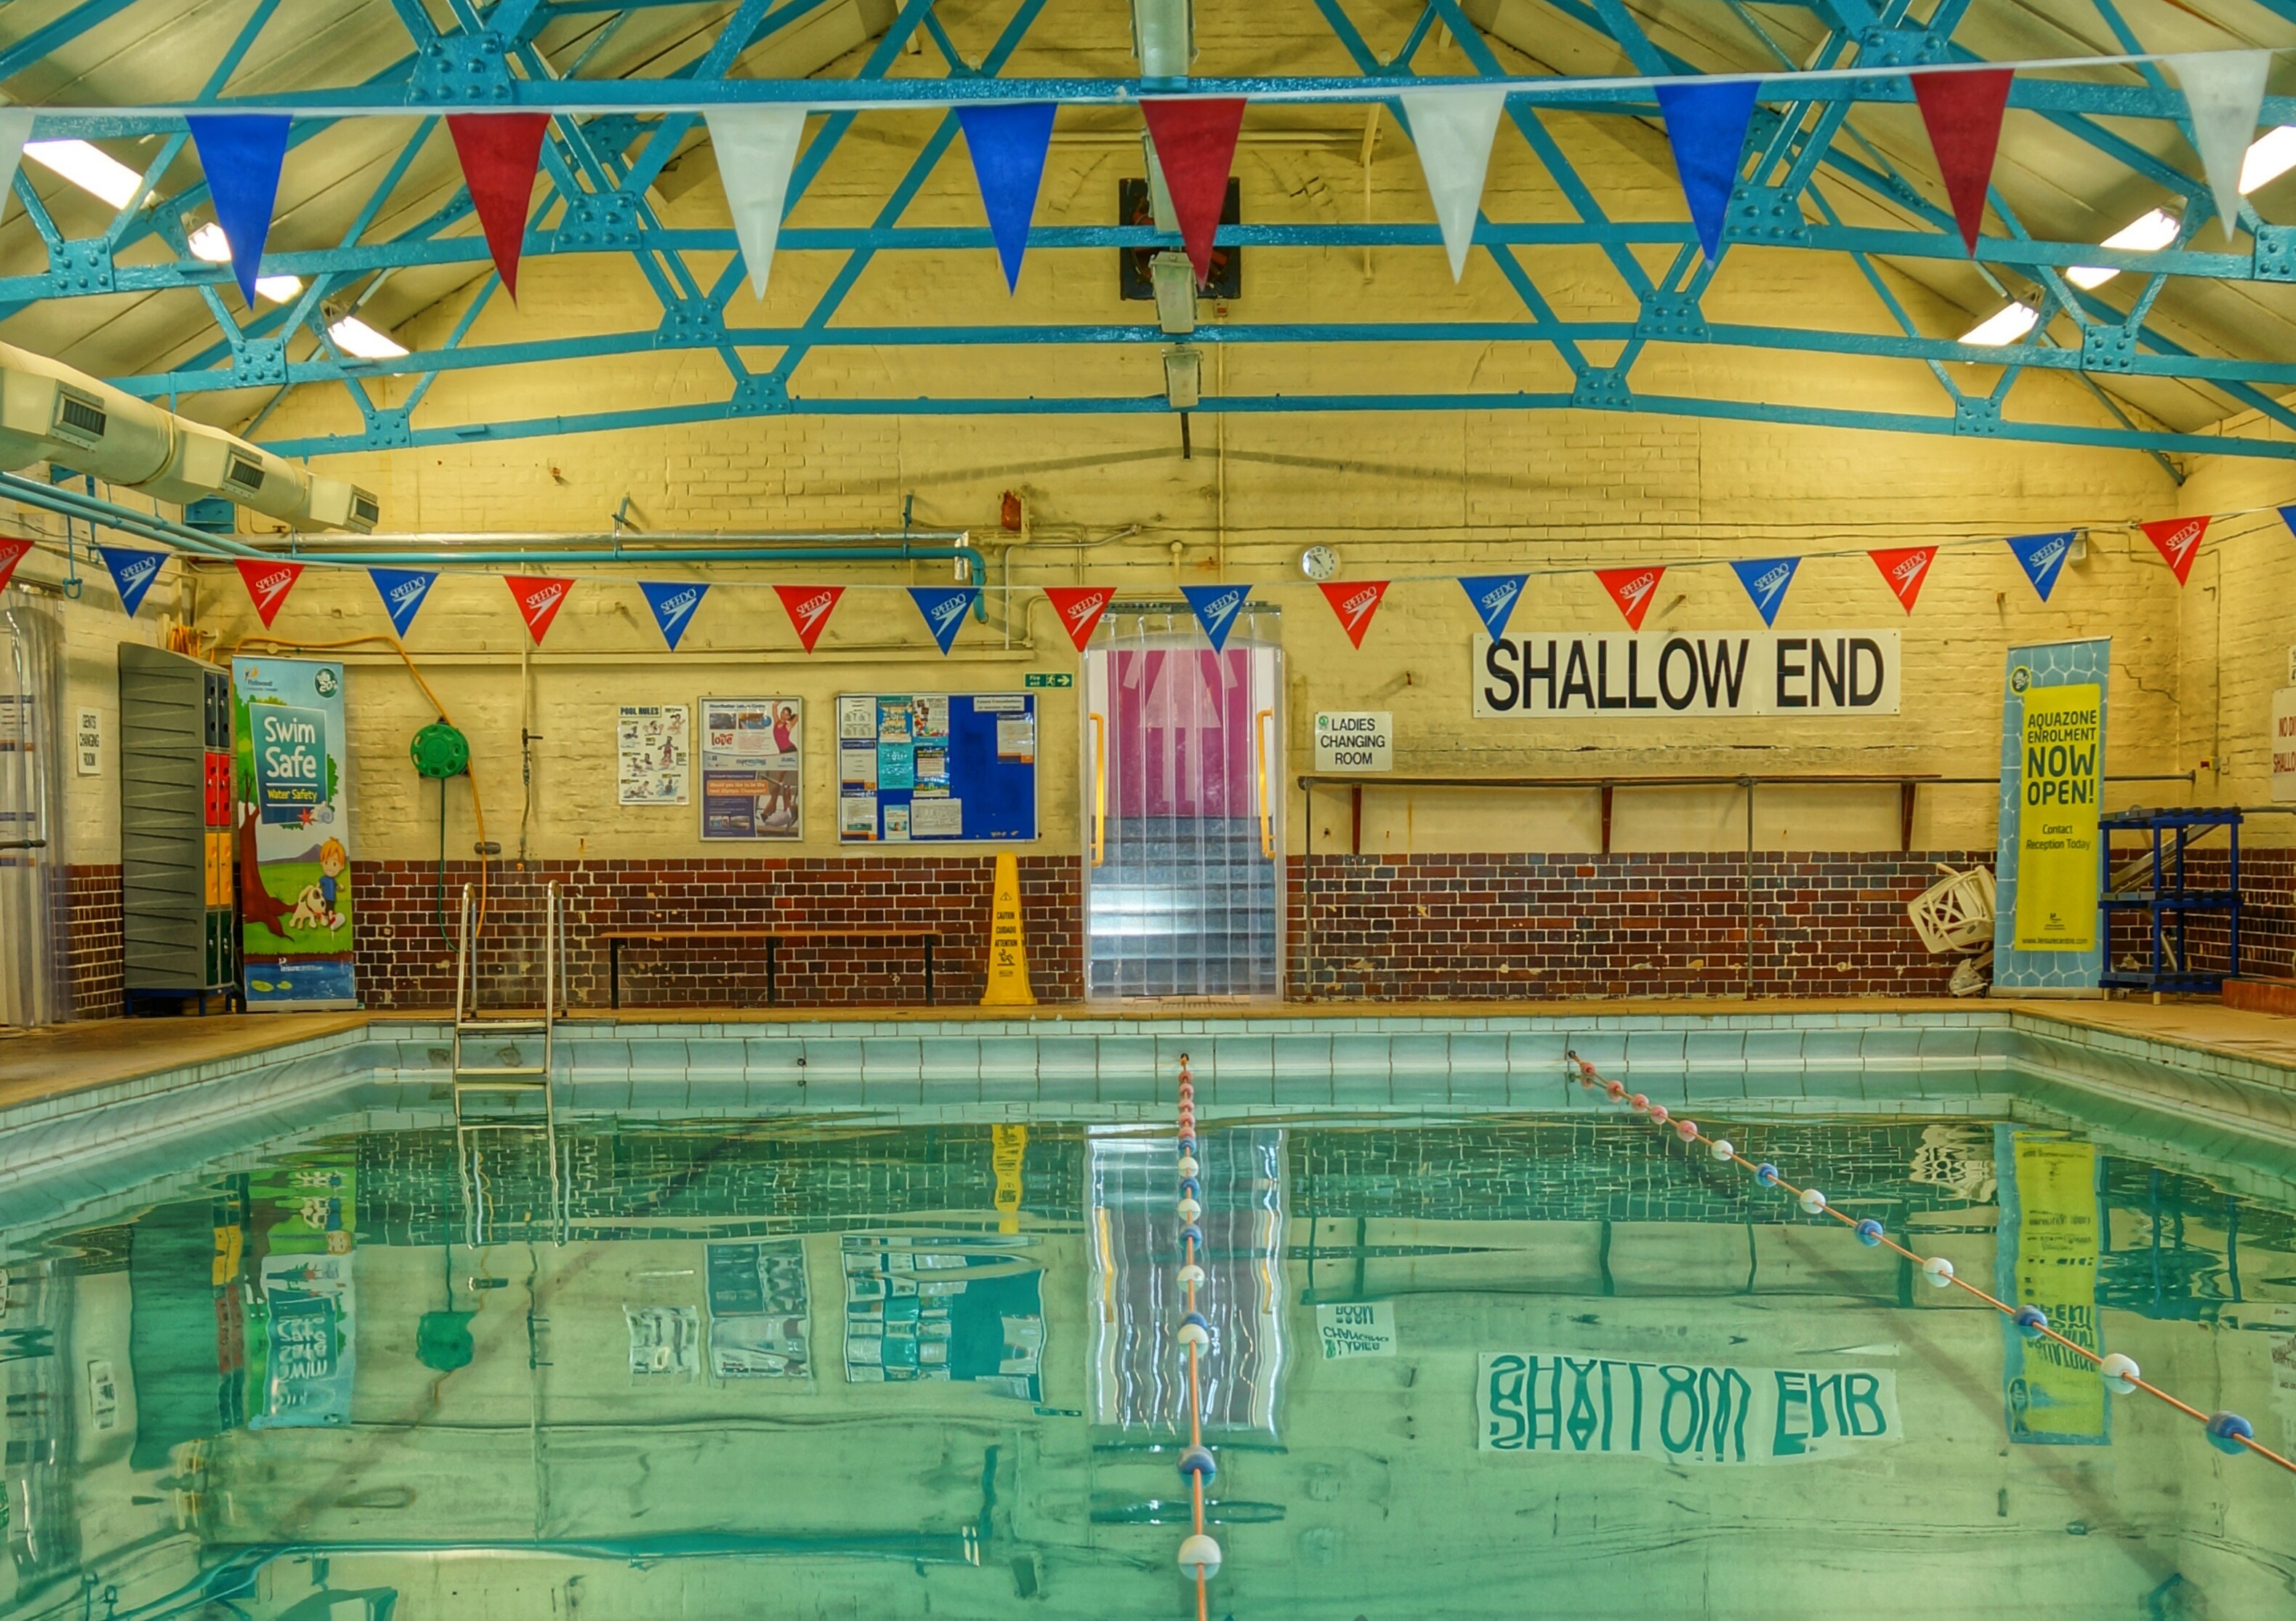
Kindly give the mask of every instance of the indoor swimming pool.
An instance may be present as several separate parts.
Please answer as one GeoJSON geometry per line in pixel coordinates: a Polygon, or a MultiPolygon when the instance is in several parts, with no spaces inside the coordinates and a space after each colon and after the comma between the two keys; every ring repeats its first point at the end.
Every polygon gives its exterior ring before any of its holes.
{"type": "Polygon", "coordinates": [[[559,1040],[556,1104],[456,1121],[434,1025],[384,1024],[0,1115],[6,1542],[0,1613],[28,1617],[1192,1617],[1197,1594],[1174,1558],[1190,1526],[1181,1198],[1200,1198],[1205,1519],[1225,1558],[1206,1587],[1210,1617],[2263,1617],[2296,1609],[2296,1478],[2144,1394],[2111,1395],[2092,1363],[1925,1271],[1933,1260],[2206,1413],[2236,1411],[2277,1452],[2296,1437],[2296,1147],[2284,1076],[2260,1064],[1998,1010],[1890,1015],[583,1026],[559,1040]],[[1571,1054],[1657,1107],[1641,1112],[1576,1079],[1571,1054]],[[1883,1243],[1796,1200],[1809,1188],[1883,1243]],[[1196,1112],[1193,1177],[1176,1131],[1196,1112]]]}

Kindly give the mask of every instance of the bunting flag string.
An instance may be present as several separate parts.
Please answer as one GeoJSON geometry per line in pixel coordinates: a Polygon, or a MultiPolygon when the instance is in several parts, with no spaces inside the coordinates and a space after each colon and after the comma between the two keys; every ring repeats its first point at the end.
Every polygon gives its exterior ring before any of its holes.
{"type": "Polygon", "coordinates": [[[1507,93],[1500,89],[1406,93],[1401,99],[1456,282],[1461,281],[1480,207],[1491,150],[1507,93]]]}
{"type": "Polygon", "coordinates": [[[948,654],[966,616],[981,596],[978,586],[934,588],[909,588],[909,593],[944,655],[948,654]]]}
{"type": "Polygon", "coordinates": [[[1171,202],[1199,287],[1210,283],[1211,257],[1246,101],[1239,98],[1144,99],[1139,103],[1152,138],[1157,163],[1171,202]]]}
{"type": "Polygon", "coordinates": [[[1185,586],[1180,588],[1215,652],[1222,651],[1233,626],[1248,599],[1248,587],[1224,585],[1185,586]]]}
{"type": "Polygon", "coordinates": [[[2242,193],[2240,184],[2246,154],[2259,118],[2273,53],[2256,49],[2169,56],[2166,64],[2184,92],[2191,119],[2193,139],[2212,193],[2224,236],[2228,243],[2235,232],[2242,193]]]}
{"type": "Polygon", "coordinates": [[[2013,76],[2011,69],[1915,72],[1909,78],[1964,247],[1972,255],[1981,229],[2003,119],[2013,76]]]}
{"type": "Polygon", "coordinates": [[[1639,631],[1666,567],[1657,566],[1594,571],[1597,578],[1632,629],[1639,631]]]}
{"type": "Polygon", "coordinates": [[[1460,578],[1459,582],[1489,636],[1495,640],[1504,636],[1511,613],[1529,577],[1524,573],[1460,578]]]}
{"type": "Polygon", "coordinates": [[[773,588],[781,602],[806,653],[813,653],[840,598],[846,588],[842,586],[801,586],[776,585],[773,588]]]}
{"type": "Polygon", "coordinates": [[[692,582],[639,582],[639,587],[669,648],[676,652],[701,600],[709,588],[709,584],[692,582]]]}
{"type": "Polygon", "coordinates": [[[957,114],[1010,293],[1015,292],[1052,135],[1056,105],[1051,103],[967,104],[959,108],[957,114]]]}
{"type": "Polygon", "coordinates": [[[789,184],[803,135],[807,110],[800,106],[717,107],[707,111],[706,121],[737,241],[754,296],[764,297],[787,201],[789,184]]]}
{"type": "Polygon", "coordinates": [[[467,186],[495,267],[506,292],[516,301],[518,274],[529,206],[549,113],[523,111],[496,113],[448,113],[446,118],[467,186]]]}
{"type": "Polygon", "coordinates": [[[1063,629],[1079,653],[1084,651],[1112,597],[1112,591],[1105,588],[1069,587],[1042,588],[1054,607],[1063,629]]]}
{"type": "Polygon", "coordinates": [[[2141,524],[2141,528],[2169,565],[2180,587],[2186,583],[2202,540],[2211,519],[2204,514],[2201,516],[2156,521],[2141,524]]]}
{"type": "Polygon", "coordinates": [[[1767,627],[1773,627],[1801,558],[1789,557],[1731,563],[1731,567],[1767,627]]]}
{"type": "Polygon", "coordinates": [[[300,563],[256,559],[238,559],[235,565],[264,628],[271,629],[283,604],[307,565],[300,563]]]}
{"type": "Polygon", "coordinates": [[[171,554],[125,547],[100,545],[97,548],[111,577],[127,614],[133,618],[171,554]]]}
{"type": "Polygon", "coordinates": [[[1710,265],[1718,259],[1727,207],[1738,177],[1738,165],[1759,88],[1757,81],[1694,79],[1679,82],[1660,81],[1653,86],[1685,199],[1701,246],[1710,265]]]}
{"type": "Polygon", "coordinates": [[[0,107],[0,213],[4,213],[8,198],[12,195],[15,175],[20,164],[23,149],[32,134],[37,115],[33,108],[16,106],[0,107]]]}
{"type": "Polygon", "coordinates": [[[2011,538],[2006,543],[2026,573],[2041,601],[2046,603],[2069,556],[2077,531],[2066,531],[2011,538]]]}
{"type": "Polygon", "coordinates": [[[540,646],[575,580],[561,577],[512,576],[504,577],[535,646],[540,646]]]}
{"type": "Polygon", "coordinates": [[[1935,545],[1919,547],[1871,550],[1869,555],[1906,614],[1911,614],[1939,547],[1935,545]]]}
{"type": "Polygon", "coordinates": [[[1320,588],[1353,645],[1358,650],[1390,584],[1389,580],[1347,582],[1321,582],[1320,588]]]}
{"type": "Polygon", "coordinates": [[[34,547],[30,540],[0,540],[0,590],[5,590],[19,564],[34,547]]]}
{"type": "Polygon", "coordinates": [[[217,220],[230,251],[233,273],[249,309],[255,308],[259,265],[267,241],[292,120],[285,114],[188,114],[186,118],[206,177],[217,220]]]}
{"type": "Polygon", "coordinates": [[[367,570],[372,581],[381,598],[398,636],[406,638],[429,592],[439,577],[439,571],[373,567],[367,570]]]}

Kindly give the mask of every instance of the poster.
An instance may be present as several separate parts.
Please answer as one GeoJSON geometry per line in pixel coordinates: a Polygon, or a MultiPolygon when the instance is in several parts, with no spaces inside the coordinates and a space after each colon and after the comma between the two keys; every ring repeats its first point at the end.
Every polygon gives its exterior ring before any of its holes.
{"type": "Polygon", "coordinates": [[[342,664],[324,662],[245,658],[234,660],[235,791],[245,1005],[251,1011],[357,1007],[357,998],[353,959],[355,906],[342,664]]]}
{"type": "MultiPolygon", "coordinates": [[[[2103,1233],[2099,1198],[2100,1164],[2095,1145],[2042,1131],[2021,1130],[2005,1123],[1995,1127],[2000,1207],[1995,1288],[2003,1300],[2040,1306],[2054,1330],[2100,1356],[2104,1353],[2095,1291],[2103,1233]]],[[[2110,1443],[2110,1406],[2094,1362],[2044,1337],[2029,1340],[2013,1321],[2004,1317],[2004,1396],[2006,1432],[2013,1442],[2043,1444],[2101,1444],[2110,1443]]]]}
{"type": "Polygon", "coordinates": [[[664,706],[619,706],[617,730],[618,802],[622,806],[683,806],[689,802],[689,708],[682,704],[664,706]]]}
{"type": "Polygon", "coordinates": [[[807,1379],[812,1375],[809,1354],[809,1298],[802,1240],[791,1239],[709,1243],[706,1247],[709,1313],[709,1356],[711,1377],[718,1379],[807,1379]]]}
{"type": "Polygon", "coordinates": [[[791,696],[748,698],[703,697],[701,704],[701,836],[706,840],[799,840],[802,835],[802,699],[791,696]]]}
{"type": "Polygon", "coordinates": [[[1891,1371],[1880,1370],[1762,1368],[1610,1357],[1600,1354],[1520,1351],[1480,1355],[1474,1400],[1479,1451],[1523,1455],[1638,1456],[1677,1464],[1727,1465],[1812,1461],[1842,1455],[1855,1446],[1903,1439],[1891,1371]]]}
{"type": "Polygon", "coordinates": [[[2095,916],[2101,871],[2096,823],[2106,743],[2111,642],[2101,639],[2011,648],[2007,654],[2004,692],[1997,845],[1994,992],[1997,994],[2088,996],[2098,994],[2105,943],[2095,916]],[[2029,772],[2027,712],[2037,716],[2033,739],[2043,749],[2038,768],[2029,772]],[[2028,836],[2032,840],[2034,899],[2024,898],[2028,836]],[[2086,842],[2086,875],[2071,870],[2086,842]]]}
{"type": "Polygon", "coordinates": [[[270,1254],[261,1264],[260,1292],[266,1330],[262,1339],[263,1367],[250,1370],[251,1383],[262,1392],[261,1411],[249,1415],[250,1428],[341,1427],[349,1424],[354,1379],[355,1306],[351,1254],[270,1254]]]}

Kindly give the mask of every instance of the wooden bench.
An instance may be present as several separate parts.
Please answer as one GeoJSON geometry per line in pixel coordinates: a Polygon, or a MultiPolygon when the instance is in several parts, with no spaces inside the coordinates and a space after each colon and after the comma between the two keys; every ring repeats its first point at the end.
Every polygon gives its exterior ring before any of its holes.
{"type": "Polygon", "coordinates": [[[767,954],[767,1006],[776,1001],[776,950],[782,942],[896,940],[921,943],[926,1005],[934,1002],[934,953],[939,931],[912,927],[783,928],[700,927],[619,928],[597,931],[594,937],[608,944],[610,1008],[619,1008],[619,958],[625,943],[674,943],[701,941],[763,941],[767,954]]]}

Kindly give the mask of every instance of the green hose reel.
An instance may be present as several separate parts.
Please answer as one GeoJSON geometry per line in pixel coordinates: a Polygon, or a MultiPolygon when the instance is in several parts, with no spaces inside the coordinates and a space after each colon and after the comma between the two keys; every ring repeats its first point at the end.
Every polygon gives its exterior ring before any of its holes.
{"type": "Polygon", "coordinates": [[[467,772],[471,753],[467,738],[460,730],[440,719],[422,728],[413,737],[409,753],[419,776],[441,781],[467,772]]]}

